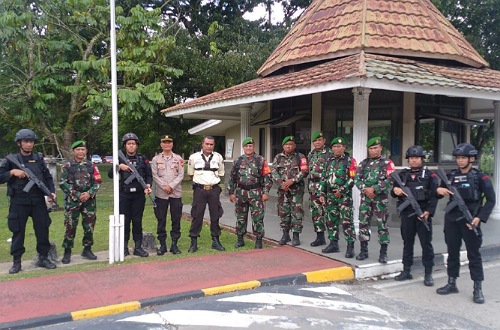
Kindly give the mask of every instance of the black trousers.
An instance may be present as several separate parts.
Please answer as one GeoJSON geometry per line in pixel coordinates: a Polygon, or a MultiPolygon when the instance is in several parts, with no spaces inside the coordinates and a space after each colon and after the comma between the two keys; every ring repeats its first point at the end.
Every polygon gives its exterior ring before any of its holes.
{"type": "Polygon", "coordinates": [[[402,261],[403,265],[409,267],[413,265],[415,237],[418,236],[422,250],[422,264],[426,267],[434,267],[434,251],[432,243],[432,218],[428,217],[428,221],[431,231],[428,231],[422,221],[419,220],[415,215],[410,217],[408,215],[403,213],[401,216],[401,226],[400,228],[403,241],[403,254],[402,261]]]}
{"type": "Polygon", "coordinates": [[[132,225],[132,237],[135,242],[141,241],[143,237],[143,231],[142,224],[143,214],[145,206],[145,196],[143,191],[135,193],[130,193],[120,192],[119,201],[119,208],[120,214],[124,214],[125,228],[124,239],[126,244],[130,240],[131,223],[132,225]]]}
{"type": "Polygon", "coordinates": [[[444,229],[445,241],[447,245],[448,255],[447,264],[448,262],[447,272],[448,276],[457,278],[459,277],[460,267],[460,250],[463,240],[465,243],[469,265],[470,276],[473,281],[484,281],[484,276],[482,262],[482,258],[479,250],[482,244],[482,233],[480,227],[476,227],[479,234],[477,237],[473,230],[469,230],[464,220],[455,221],[460,215],[460,213],[449,213],[445,215],[445,222],[444,229]]]}
{"type": "Polygon", "coordinates": [[[181,198],[170,198],[168,199],[156,198],[156,202],[157,206],[154,210],[158,222],[157,227],[157,237],[160,242],[165,241],[167,237],[166,230],[167,213],[170,205],[170,212],[172,224],[172,228],[170,232],[171,239],[179,239],[181,235],[181,227],[180,223],[182,214],[182,207],[183,207],[181,198]]]}
{"type": "Polygon", "coordinates": [[[12,240],[10,254],[14,257],[21,257],[25,252],[24,242],[25,240],[25,233],[28,217],[32,217],[33,226],[37,242],[36,249],[40,256],[47,256],[50,249],[49,232],[49,228],[51,221],[44,199],[42,197],[39,202],[33,200],[31,205],[23,205],[11,203],[9,208],[8,223],[9,230],[12,232],[12,240]]]}
{"type": "Polygon", "coordinates": [[[208,204],[210,217],[210,230],[212,236],[220,236],[221,230],[219,224],[219,218],[223,215],[223,211],[220,199],[221,188],[218,186],[210,190],[205,190],[202,188],[194,187],[193,200],[191,211],[192,221],[189,234],[190,237],[199,237],[202,228],[204,215],[207,203],[208,204]]]}

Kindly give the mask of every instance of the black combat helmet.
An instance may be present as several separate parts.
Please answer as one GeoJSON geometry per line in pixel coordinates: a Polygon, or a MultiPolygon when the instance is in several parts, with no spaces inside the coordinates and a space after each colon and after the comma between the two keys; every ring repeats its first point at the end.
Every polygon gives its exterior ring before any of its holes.
{"type": "Polygon", "coordinates": [[[408,159],[411,157],[425,157],[425,151],[422,146],[416,145],[415,145],[408,148],[406,154],[406,159],[408,159]]]}
{"type": "Polygon", "coordinates": [[[468,143],[462,143],[457,145],[452,154],[453,156],[457,156],[476,157],[478,154],[478,152],[474,146],[468,143]]]}
{"type": "Polygon", "coordinates": [[[125,143],[129,140],[135,140],[138,146],[140,143],[139,139],[136,134],[132,133],[127,133],[123,136],[122,140],[122,144],[125,145],[125,143]]]}
{"type": "Polygon", "coordinates": [[[32,141],[38,141],[38,137],[37,136],[32,130],[28,129],[21,129],[16,133],[14,141],[16,142],[16,143],[23,140],[32,141]]]}

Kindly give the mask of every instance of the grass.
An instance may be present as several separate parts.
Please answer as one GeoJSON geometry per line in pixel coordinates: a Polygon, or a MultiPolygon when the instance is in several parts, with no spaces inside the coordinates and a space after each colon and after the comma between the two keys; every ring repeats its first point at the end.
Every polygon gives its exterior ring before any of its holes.
{"type": "MultiPolygon", "coordinates": [[[[109,249],[108,241],[109,215],[113,214],[113,181],[106,176],[111,165],[102,163],[99,167],[103,181],[97,195],[97,219],[94,234],[93,251],[105,251],[109,249]]],[[[0,222],[0,262],[9,262],[13,259],[10,255],[10,243],[6,240],[12,236],[7,226],[8,204],[8,199],[6,195],[6,185],[0,185],[0,218],[6,220],[0,222]]],[[[175,255],[168,253],[163,256],[156,256],[156,253],[151,253],[149,258],[126,258],[124,263],[151,262],[189,257],[193,255],[186,253],[191,243],[188,235],[190,224],[189,220],[183,219],[181,223],[181,236],[178,245],[183,254],[175,255]]],[[[50,213],[52,221],[50,228],[50,240],[56,244],[58,256],[62,256],[64,250],[61,246],[64,236],[64,213],[62,209],[50,213]]],[[[23,256],[23,262],[30,260],[36,255],[36,241],[31,220],[29,218],[26,233],[25,244],[26,252],[23,256]]],[[[214,254],[222,252],[211,249],[211,241],[209,225],[204,225],[201,236],[198,240],[199,249],[195,256],[214,254]]],[[[243,248],[235,249],[234,244],[236,240],[234,233],[224,230],[219,239],[226,249],[225,253],[242,250],[253,249],[254,243],[247,239],[243,248]]],[[[153,208],[150,200],[146,198],[146,206],[143,219],[143,231],[152,233],[156,238],[156,226],[157,222],[153,212],[153,208]]],[[[106,261],[101,262],[89,263],[59,268],[49,274],[69,272],[108,267],[114,267],[120,264],[110,265],[106,261]]],[[[30,277],[43,276],[49,273],[44,269],[27,272],[22,272],[14,276],[0,274],[0,281],[30,277]]],[[[184,204],[191,204],[192,198],[191,181],[186,177],[182,184],[183,190],[182,200],[184,204]]],[[[81,251],[82,229],[80,220],[75,239],[74,255],[81,251]]],[[[62,193],[58,188],[58,203],[63,206],[62,193]]],[[[167,218],[167,234],[170,230],[171,219],[167,218]]],[[[128,246],[133,247],[132,239],[128,246]]],[[[170,242],[170,237],[167,242],[169,248],[170,242]]]]}

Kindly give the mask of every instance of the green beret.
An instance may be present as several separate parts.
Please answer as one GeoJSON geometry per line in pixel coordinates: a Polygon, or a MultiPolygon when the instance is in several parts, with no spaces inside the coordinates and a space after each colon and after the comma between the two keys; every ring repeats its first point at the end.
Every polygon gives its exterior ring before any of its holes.
{"type": "Polygon", "coordinates": [[[252,137],[248,137],[244,139],[242,143],[242,146],[246,146],[248,144],[253,144],[255,143],[253,138],[252,137]]]}
{"type": "Polygon", "coordinates": [[[282,145],[283,145],[289,141],[291,141],[295,142],[295,137],[290,135],[291,136],[286,136],[282,141],[282,145]]]}
{"type": "Polygon", "coordinates": [[[71,146],[71,150],[72,150],[78,147],[86,147],[86,145],[85,141],[81,140],[74,142],[71,146]]]}
{"type": "Polygon", "coordinates": [[[342,137],[335,137],[331,142],[331,146],[333,146],[335,144],[339,144],[346,145],[345,139],[342,137]]]}
{"type": "Polygon", "coordinates": [[[321,131],[315,131],[312,135],[311,141],[313,141],[313,142],[317,139],[321,137],[323,137],[323,132],[321,131]]]}
{"type": "Polygon", "coordinates": [[[381,144],[381,137],[379,136],[375,137],[374,137],[368,140],[366,147],[368,147],[368,148],[375,145],[381,144]]]}

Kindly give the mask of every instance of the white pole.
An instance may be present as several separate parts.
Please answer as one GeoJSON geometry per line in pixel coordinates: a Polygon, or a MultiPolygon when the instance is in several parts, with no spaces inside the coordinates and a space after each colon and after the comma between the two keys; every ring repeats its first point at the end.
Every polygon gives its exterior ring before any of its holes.
{"type": "MultiPolygon", "coordinates": [[[[117,91],[116,54],[116,39],[115,6],[115,0],[110,0],[110,37],[111,73],[112,99],[112,120],[113,162],[114,170],[115,170],[113,178],[113,192],[114,190],[113,199],[114,213],[113,213],[115,221],[118,222],[119,216],[119,194],[118,155],[118,147],[119,143],[118,138],[118,114],[117,91]]],[[[115,249],[119,242],[113,242],[113,246],[111,246],[111,242],[109,247],[110,251],[115,249]]],[[[109,263],[112,263],[111,258],[109,263]]]]}
{"type": "Polygon", "coordinates": [[[109,239],[108,237],[109,246],[110,248],[108,249],[109,255],[109,264],[113,264],[115,259],[114,248],[111,248],[112,247],[114,246],[114,233],[115,219],[113,215],[110,215],[109,218],[109,239]]]}
{"type": "Polygon", "coordinates": [[[119,219],[119,241],[117,245],[119,246],[119,255],[118,253],[119,258],[116,258],[120,261],[123,262],[124,260],[124,215],[122,214],[120,214],[119,219]]]}

